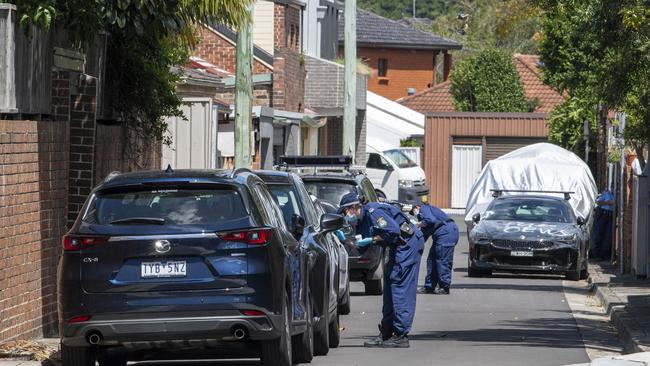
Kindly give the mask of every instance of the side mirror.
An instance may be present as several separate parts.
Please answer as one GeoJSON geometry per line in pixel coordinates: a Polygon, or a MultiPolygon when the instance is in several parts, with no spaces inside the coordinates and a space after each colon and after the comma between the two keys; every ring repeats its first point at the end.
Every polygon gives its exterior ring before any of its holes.
{"type": "Polygon", "coordinates": [[[586,224],[586,220],[582,217],[578,217],[577,220],[577,225],[580,226],[584,226],[586,224]]]}
{"type": "Polygon", "coordinates": [[[477,213],[472,216],[472,220],[474,223],[478,223],[480,221],[481,217],[480,213],[477,213]]]}
{"type": "Polygon", "coordinates": [[[299,239],[302,237],[306,223],[304,218],[299,215],[293,213],[292,217],[292,221],[291,225],[292,227],[292,232],[297,239],[299,239]]]}
{"type": "Polygon", "coordinates": [[[321,216],[320,223],[320,228],[322,232],[329,232],[341,229],[344,223],[344,219],[342,215],[332,214],[326,213],[321,216]]]}
{"type": "Polygon", "coordinates": [[[385,171],[386,170],[390,172],[395,170],[394,169],[392,165],[388,164],[387,163],[385,171]]]}

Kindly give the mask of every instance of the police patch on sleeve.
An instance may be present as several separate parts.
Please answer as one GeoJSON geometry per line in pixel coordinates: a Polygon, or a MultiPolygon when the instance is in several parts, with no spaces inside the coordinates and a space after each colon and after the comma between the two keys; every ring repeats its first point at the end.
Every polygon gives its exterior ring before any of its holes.
{"type": "Polygon", "coordinates": [[[377,224],[379,228],[385,228],[388,224],[385,218],[384,217],[381,217],[377,218],[377,224]]]}

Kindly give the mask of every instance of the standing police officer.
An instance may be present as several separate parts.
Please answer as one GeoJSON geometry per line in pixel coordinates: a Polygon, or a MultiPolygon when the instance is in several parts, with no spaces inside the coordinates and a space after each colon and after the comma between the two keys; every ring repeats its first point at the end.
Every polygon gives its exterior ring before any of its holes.
{"type": "Polygon", "coordinates": [[[424,287],[418,289],[418,293],[437,294],[449,294],[451,285],[453,261],[454,249],[459,239],[458,225],[445,213],[437,207],[426,204],[422,204],[418,202],[414,204],[412,213],[418,218],[418,224],[425,236],[425,241],[432,237],[432,245],[429,251],[427,259],[427,273],[424,287]]]}
{"type": "Polygon", "coordinates": [[[349,193],[342,197],[340,204],[340,212],[344,213],[349,224],[356,229],[357,234],[361,234],[362,238],[357,241],[357,246],[364,246],[374,244],[383,246],[389,249],[388,260],[384,272],[383,305],[382,311],[383,315],[380,326],[380,335],[373,339],[364,343],[364,347],[401,348],[409,348],[408,332],[410,332],[415,313],[419,266],[424,247],[424,237],[421,231],[409,221],[408,217],[398,209],[388,204],[373,202],[362,204],[357,194],[349,193]]]}

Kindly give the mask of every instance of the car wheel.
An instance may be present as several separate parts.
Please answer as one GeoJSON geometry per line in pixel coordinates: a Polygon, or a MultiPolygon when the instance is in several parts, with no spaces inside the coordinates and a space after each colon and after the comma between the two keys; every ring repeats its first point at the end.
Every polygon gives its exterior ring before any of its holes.
{"type": "Polygon", "coordinates": [[[128,360],[126,352],[115,350],[106,350],[97,356],[97,359],[99,366],[127,366],[128,360]]]}
{"type": "Polygon", "coordinates": [[[314,327],[314,355],[320,356],[327,355],[329,351],[329,313],[325,309],[326,313],[321,316],[319,320],[314,327]]]}
{"type": "Polygon", "coordinates": [[[61,344],[61,353],[63,365],[68,366],[95,366],[96,354],[96,347],[72,347],[61,344]]]}
{"type": "Polygon", "coordinates": [[[489,276],[492,274],[492,270],[487,270],[479,269],[472,267],[470,260],[468,258],[468,277],[474,277],[472,278],[489,276]]]}
{"type": "Polygon", "coordinates": [[[566,279],[572,281],[579,281],[581,272],[580,270],[572,270],[566,272],[566,279]]]}
{"type": "Polygon", "coordinates": [[[332,348],[338,348],[340,341],[340,329],[339,316],[337,313],[333,318],[329,324],[329,347],[332,348]]]}
{"type": "Polygon", "coordinates": [[[581,271],[580,274],[580,278],[581,280],[585,280],[589,278],[588,267],[588,262],[586,259],[584,262],[584,267],[581,271]]]}
{"type": "Polygon", "coordinates": [[[311,301],[311,295],[308,294],[307,308],[305,312],[307,321],[306,327],[307,327],[306,331],[299,335],[293,336],[292,339],[293,361],[299,363],[309,363],[312,361],[314,354],[314,344],[313,323],[313,319],[311,301]]]}
{"type": "Polygon", "coordinates": [[[379,278],[381,279],[371,280],[366,280],[364,284],[365,284],[365,294],[368,295],[382,295],[383,293],[383,279],[379,278]]]}
{"type": "Polygon", "coordinates": [[[342,315],[347,315],[349,314],[351,310],[350,297],[350,288],[349,279],[348,279],[346,287],[346,291],[343,297],[342,303],[338,306],[338,313],[342,315]]]}
{"type": "Polygon", "coordinates": [[[280,337],[272,340],[262,341],[261,344],[261,364],[264,366],[292,366],[293,362],[292,357],[292,350],[289,313],[291,310],[288,299],[286,299],[283,324],[282,325],[284,329],[280,337]]]}

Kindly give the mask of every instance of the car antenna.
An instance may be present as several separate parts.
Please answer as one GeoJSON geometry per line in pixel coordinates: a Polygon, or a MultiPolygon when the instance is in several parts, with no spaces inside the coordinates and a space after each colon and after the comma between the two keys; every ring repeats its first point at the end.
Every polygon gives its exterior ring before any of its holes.
{"type": "Polygon", "coordinates": [[[172,170],[171,164],[168,164],[168,166],[165,171],[166,174],[170,174],[174,173],[173,168],[172,170]]]}

